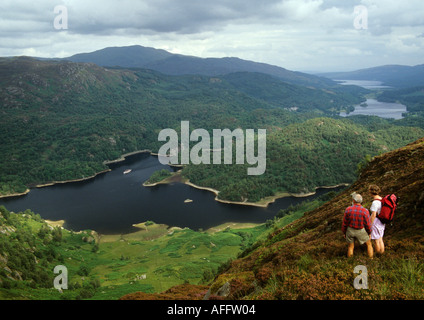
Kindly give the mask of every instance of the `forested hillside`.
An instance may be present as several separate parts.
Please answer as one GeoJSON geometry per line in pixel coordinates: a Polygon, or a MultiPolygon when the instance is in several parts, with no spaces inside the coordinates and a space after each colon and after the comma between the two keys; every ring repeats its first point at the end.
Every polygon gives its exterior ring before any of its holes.
{"type": "MultiPolygon", "coordinates": [[[[420,115],[413,113],[398,121],[364,116],[341,118],[337,113],[363,101],[368,91],[354,86],[304,86],[261,73],[239,72],[220,76],[190,75],[171,76],[145,69],[104,68],[94,64],[57,61],[42,61],[26,57],[0,58],[0,172],[0,196],[22,193],[31,187],[48,182],[87,178],[108,168],[105,162],[133,151],[149,149],[156,152],[163,143],[158,141],[158,133],[164,128],[172,128],[179,132],[181,121],[189,121],[191,129],[267,129],[267,170],[262,176],[247,176],[247,165],[186,165],[180,175],[198,185],[218,189],[220,199],[255,202],[283,193],[308,193],[317,187],[354,182],[360,173],[381,183],[384,176],[390,177],[390,190],[400,190],[406,204],[400,211],[401,219],[396,229],[406,237],[392,238],[389,248],[411,249],[414,254],[406,267],[394,256],[400,270],[411,266],[414,278],[421,267],[415,260],[422,239],[414,233],[408,213],[422,206],[421,197],[422,141],[385,156],[379,156],[366,167],[371,158],[404,145],[424,136],[420,115]],[[410,242],[415,236],[419,245],[410,242]]],[[[75,233],[49,226],[35,214],[29,211],[17,214],[0,207],[0,298],[60,298],[73,299],[99,297],[103,299],[120,297],[130,292],[156,293],[187,281],[206,284],[220,271],[211,288],[215,289],[228,282],[232,285],[229,298],[315,298],[323,280],[314,267],[322,256],[332,259],[322,265],[326,272],[346,278],[345,270],[339,273],[338,266],[347,266],[341,260],[343,246],[341,241],[329,241],[326,248],[314,242],[308,242],[308,248],[301,245],[318,235],[336,236],[337,213],[344,204],[345,193],[337,202],[307,215],[298,223],[285,228],[286,224],[299,218],[310,205],[280,213],[276,220],[254,228],[197,233],[190,230],[168,230],[163,226],[144,224],[138,233],[100,241],[94,231],[75,233]],[[52,267],[68,261],[71,271],[79,276],[65,296],[51,290],[52,267]],[[313,273],[300,276],[272,268],[280,263],[279,257],[289,262],[289,269],[298,268],[313,273]],[[290,248],[281,256],[276,252],[291,242],[292,237],[298,237],[300,258],[290,248]],[[275,284],[284,284],[286,278],[294,281],[286,293],[275,289],[275,284]],[[242,251],[243,258],[232,264],[222,264],[242,251]],[[147,270],[153,277],[146,282],[142,276],[147,270]],[[315,249],[322,253],[318,258],[311,254],[315,249]],[[314,283],[309,291],[305,287],[310,281],[314,283]],[[265,238],[274,226],[275,232],[265,238]]],[[[381,287],[376,297],[422,297],[421,288],[413,285],[404,292],[396,281],[388,295],[381,287]]],[[[353,297],[343,284],[338,293],[329,292],[327,297],[353,297]]],[[[404,98],[421,95],[419,91],[401,93],[404,98]]],[[[354,188],[365,190],[365,181],[360,179],[354,188]]],[[[194,296],[199,297],[207,287],[201,285],[194,296]]],[[[153,175],[152,181],[161,180],[161,172],[153,175]]],[[[377,279],[390,276],[377,273],[377,279]]]]}
{"type": "Polygon", "coordinates": [[[362,120],[341,118],[336,115],[341,111],[361,102],[368,91],[354,86],[336,86],[324,89],[284,82],[267,74],[242,72],[213,77],[197,75],[171,76],[144,69],[107,69],[93,64],[35,60],[29,57],[0,58],[0,122],[1,128],[0,195],[23,194],[29,187],[54,181],[65,181],[90,177],[106,169],[105,161],[119,158],[122,154],[147,149],[157,152],[162,143],[158,142],[158,133],[164,128],[172,128],[180,132],[180,121],[189,120],[191,130],[202,128],[210,131],[217,128],[267,129],[267,169],[264,175],[253,177],[246,174],[246,165],[187,166],[182,174],[196,184],[220,190],[219,199],[255,202],[279,192],[309,192],[320,186],[348,183],[354,181],[357,165],[368,155],[372,156],[399,147],[424,135],[423,130],[412,126],[400,127],[398,122],[380,120],[378,127],[369,126],[362,120]]]}
{"type": "Polygon", "coordinates": [[[313,192],[318,186],[332,186],[344,183],[351,183],[356,179],[359,165],[368,158],[399,147],[408,143],[418,137],[424,136],[424,131],[420,128],[392,126],[381,122],[379,126],[370,126],[355,124],[349,119],[314,118],[299,124],[292,124],[271,132],[267,138],[267,168],[265,174],[258,176],[246,176],[247,165],[190,165],[183,168],[182,175],[197,185],[213,188],[220,191],[218,197],[223,200],[256,202],[264,198],[285,192],[296,193],[306,193],[313,192]]]}
{"type": "Polygon", "coordinates": [[[92,64],[44,61],[23,57],[0,59],[0,132],[1,145],[0,176],[0,195],[5,195],[24,192],[28,187],[53,181],[60,181],[85,178],[108,168],[102,163],[107,160],[113,160],[128,152],[147,149],[157,151],[160,145],[157,140],[159,131],[166,128],[179,128],[181,120],[189,120],[193,128],[266,128],[270,126],[283,126],[319,115],[330,114],[364,99],[338,86],[332,91],[305,87],[284,83],[270,76],[245,73],[232,77],[186,76],[168,76],[149,70],[106,69],[92,64]],[[272,98],[279,91],[281,99],[272,98]],[[302,112],[288,111],[299,107],[302,112]],[[252,90],[256,86],[261,89],[252,90]]]}

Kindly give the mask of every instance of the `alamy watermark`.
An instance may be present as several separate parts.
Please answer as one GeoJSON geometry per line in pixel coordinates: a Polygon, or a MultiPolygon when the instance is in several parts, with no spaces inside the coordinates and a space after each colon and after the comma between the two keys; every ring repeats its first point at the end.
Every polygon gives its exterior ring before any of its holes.
{"type": "Polygon", "coordinates": [[[354,283],[353,284],[355,289],[360,290],[364,289],[367,290],[368,288],[368,272],[367,267],[362,265],[359,265],[354,268],[354,273],[356,274],[360,274],[354,279],[354,283]]]}
{"type": "Polygon", "coordinates": [[[56,15],[53,22],[53,25],[56,30],[67,30],[68,28],[68,11],[66,6],[62,5],[58,5],[54,7],[54,12],[56,15]]]}
{"type": "MultiPolygon", "coordinates": [[[[68,8],[64,5],[58,5],[54,7],[54,12],[56,15],[53,22],[53,25],[56,30],[68,30],[68,8]]],[[[354,7],[354,13],[355,17],[353,23],[354,28],[358,30],[368,29],[368,8],[363,5],[358,5],[354,7]]]]}
{"type": "Polygon", "coordinates": [[[55,277],[53,284],[55,289],[59,291],[60,291],[68,289],[68,271],[67,267],[62,265],[59,265],[54,268],[54,273],[59,275],[55,277]]]}
{"type": "Polygon", "coordinates": [[[355,17],[353,24],[354,28],[358,30],[367,29],[368,29],[368,10],[366,6],[362,5],[359,5],[354,7],[354,11],[355,17]]]}
{"type": "Polygon", "coordinates": [[[159,150],[159,161],[166,165],[171,164],[175,165],[194,164],[211,164],[211,159],[213,164],[222,164],[222,150],[224,153],[224,164],[233,164],[233,137],[235,140],[235,150],[236,148],[235,161],[236,164],[242,164],[257,165],[247,169],[247,175],[262,175],[266,169],[266,129],[259,129],[257,133],[252,129],[243,130],[239,128],[232,131],[229,129],[213,129],[213,133],[212,142],[209,132],[204,129],[195,129],[190,133],[189,121],[181,121],[181,141],[177,132],[170,128],[162,130],[159,134],[157,141],[166,142],[159,150]],[[199,142],[193,146],[190,151],[190,142],[199,142]],[[257,146],[257,151],[255,156],[255,143],[257,146]],[[222,141],[224,141],[224,145],[222,147],[222,141]]]}

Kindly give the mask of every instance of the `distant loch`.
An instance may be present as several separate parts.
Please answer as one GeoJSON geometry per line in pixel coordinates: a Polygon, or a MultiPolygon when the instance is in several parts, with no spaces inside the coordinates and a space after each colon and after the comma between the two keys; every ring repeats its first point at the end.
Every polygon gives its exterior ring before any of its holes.
{"type": "MultiPolygon", "coordinates": [[[[401,119],[405,116],[402,115],[407,112],[406,106],[398,103],[389,103],[377,101],[376,99],[367,99],[365,103],[360,105],[355,106],[355,110],[349,113],[343,112],[340,113],[340,116],[344,117],[358,115],[362,115],[377,116],[383,118],[397,119],[401,119]]],[[[372,90],[389,89],[390,87],[382,85],[381,81],[354,80],[338,80],[339,83],[343,85],[355,85],[360,86],[364,88],[372,90]]]]}

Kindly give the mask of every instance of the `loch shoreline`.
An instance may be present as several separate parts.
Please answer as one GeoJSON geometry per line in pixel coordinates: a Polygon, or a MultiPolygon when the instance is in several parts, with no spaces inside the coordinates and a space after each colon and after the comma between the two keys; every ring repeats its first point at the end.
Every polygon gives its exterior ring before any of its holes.
{"type": "MultiPolygon", "coordinates": [[[[308,197],[314,195],[316,191],[308,193],[298,193],[280,192],[275,195],[264,198],[257,202],[239,201],[232,201],[220,199],[218,198],[219,194],[219,190],[208,187],[199,186],[182,177],[179,170],[170,177],[152,184],[145,183],[141,184],[145,187],[153,187],[160,184],[168,184],[176,182],[185,184],[196,189],[209,191],[215,194],[215,201],[226,204],[230,204],[248,206],[267,208],[271,204],[275,202],[276,200],[287,197],[308,197]]],[[[60,184],[65,184],[85,181],[93,179],[99,175],[112,171],[112,169],[108,168],[91,176],[82,178],[63,181],[55,181],[37,185],[33,188],[42,188],[60,184]]],[[[158,156],[158,154],[148,149],[144,149],[121,155],[119,159],[102,161],[104,165],[116,164],[125,161],[127,157],[144,153],[148,153],[153,156],[158,156]]],[[[31,190],[29,187],[24,193],[20,193],[7,195],[0,195],[0,199],[24,196],[28,194],[31,190]]],[[[343,183],[333,186],[320,186],[315,188],[315,190],[327,188],[330,189],[350,185],[347,183],[343,183]]],[[[170,166],[179,168],[184,167],[179,165],[170,165],[170,166]]]]}
{"type": "MultiPolygon", "coordinates": [[[[36,185],[32,187],[27,189],[25,192],[5,195],[0,195],[0,199],[18,197],[26,195],[30,193],[31,189],[48,187],[60,184],[67,184],[69,183],[87,181],[93,179],[102,174],[112,171],[110,168],[96,173],[88,177],[86,177],[75,179],[61,181],[57,181],[47,182],[42,184],[36,185]]],[[[114,164],[125,161],[127,157],[143,153],[150,153],[152,156],[152,151],[147,149],[132,152],[124,154],[119,158],[114,160],[109,160],[103,161],[103,164],[106,165],[114,164]]]]}
{"type": "Polygon", "coordinates": [[[342,183],[337,185],[331,186],[322,186],[316,187],[314,192],[306,193],[298,193],[280,192],[275,195],[264,198],[257,202],[239,201],[232,201],[220,199],[218,198],[219,194],[219,190],[214,189],[209,187],[205,187],[199,186],[182,177],[179,170],[171,176],[152,184],[149,184],[145,182],[143,184],[144,187],[153,187],[162,184],[170,184],[175,182],[182,183],[194,188],[201,190],[205,190],[211,192],[215,194],[215,201],[222,203],[229,204],[241,205],[259,207],[267,208],[269,204],[273,204],[276,200],[287,197],[295,197],[300,198],[307,197],[311,196],[315,194],[317,189],[331,189],[341,187],[346,187],[351,184],[346,183],[342,183]]]}

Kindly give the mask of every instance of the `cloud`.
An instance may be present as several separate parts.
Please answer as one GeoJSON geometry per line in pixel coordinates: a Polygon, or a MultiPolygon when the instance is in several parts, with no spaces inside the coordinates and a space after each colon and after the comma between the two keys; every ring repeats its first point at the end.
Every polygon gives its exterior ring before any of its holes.
{"type": "Polygon", "coordinates": [[[16,55],[31,53],[47,57],[68,56],[77,53],[97,50],[107,46],[139,45],[156,47],[183,54],[206,57],[232,56],[274,64],[293,69],[342,69],[371,66],[383,63],[419,64],[423,61],[418,52],[423,49],[424,19],[424,2],[420,0],[399,1],[395,0],[243,0],[217,0],[213,1],[191,0],[123,0],[119,1],[105,0],[42,0],[30,2],[22,0],[1,0],[0,5],[0,55],[16,55]],[[68,10],[68,30],[55,30],[53,23],[55,16],[54,9],[55,5],[64,5],[68,10]],[[358,4],[366,7],[368,15],[368,30],[356,30],[354,26],[355,13],[354,9],[358,4]]]}
{"type": "Polygon", "coordinates": [[[132,0],[114,1],[90,1],[87,6],[87,1],[76,0],[69,2],[69,12],[70,18],[73,22],[73,32],[88,34],[100,32],[113,34],[118,29],[132,29],[162,33],[170,32],[184,34],[192,34],[210,30],[218,30],[232,22],[261,18],[265,19],[270,17],[270,8],[280,1],[242,1],[238,0],[228,1],[218,0],[214,1],[172,0],[158,0],[136,1],[132,0]]]}

